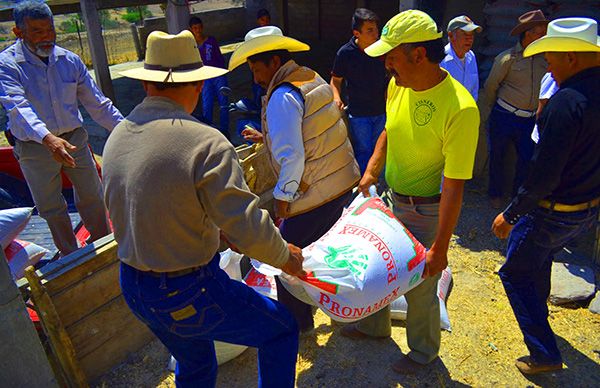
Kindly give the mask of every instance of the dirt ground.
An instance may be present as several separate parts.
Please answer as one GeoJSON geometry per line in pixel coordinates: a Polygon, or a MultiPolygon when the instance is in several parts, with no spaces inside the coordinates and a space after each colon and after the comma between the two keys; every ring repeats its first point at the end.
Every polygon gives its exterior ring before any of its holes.
{"type": "MultiPolygon", "coordinates": [[[[395,386],[400,387],[523,386],[567,386],[586,387],[597,386],[600,379],[600,316],[590,313],[585,303],[559,307],[550,305],[550,321],[565,361],[566,370],[538,377],[525,378],[514,366],[514,360],[528,353],[495,269],[502,263],[505,244],[491,235],[490,226],[496,212],[489,207],[480,179],[468,183],[463,210],[449,253],[449,263],[455,280],[447,304],[453,332],[442,332],[442,343],[439,361],[414,376],[403,376],[396,374],[389,365],[408,349],[403,322],[394,322],[391,339],[353,341],[340,335],[341,324],[334,323],[320,310],[315,315],[316,330],[313,335],[301,338],[297,369],[297,386],[302,387],[395,386]]],[[[155,341],[143,349],[128,362],[102,378],[97,384],[101,387],[174,387],[173,375],[165,369],[170,355],[159,342],[155,341]]],[[[257,385],[256,350],[248,349],[242,355],[219,367],[218,387],[252,387],[257,385]]],[[[576,250],[589,252],[589,237],[580,241],[576,250]]]]}

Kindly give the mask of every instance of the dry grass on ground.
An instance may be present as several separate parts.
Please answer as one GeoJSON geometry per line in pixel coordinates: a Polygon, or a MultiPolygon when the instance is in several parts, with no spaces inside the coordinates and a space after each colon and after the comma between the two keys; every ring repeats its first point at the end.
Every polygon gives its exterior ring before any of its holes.
{"type": "MultiPolygon", "coordinates": [[[[600,317],[589,312],[585,306],[574,305],[562,307],[550,306],[550,320],[565,360],[566,371],[527,379],[514,368],[514,360],[527,353],[521,335],[501,285],[494,270],[504,260],[501,254],[504,244],[491,236],[489,226],[495,214],[488,206],[484,195],[475,189],[467,192],[462,217],[449,253],[449,262],[454,274],[454,286],[447,302],[453,329],[451,333],[443,332],[440,360],[427,370],[410,377],[400,376],[390,369],[389,364],[407,350],[405,328],[401,322],[393,324],[392,339],[353,341],[339,335],[340,324],[334,324],[319,310],[316,315],[316,329],[314,335],[302,338],[297,366],[297,387],[334,387],[399,386],[403,387],[518,386],[597,386],[600,379],[600,317]]],[[[165,370],[169,355],[160,343],[154,342],[134,357],[133,361],[118,368],[98,382],[101,387],[174,387],[173,375],[165,370]]],[[[219,387],[256,387],[256,351],[250,348],[239,357],[220,367],[218,383],[219,387]]]]}

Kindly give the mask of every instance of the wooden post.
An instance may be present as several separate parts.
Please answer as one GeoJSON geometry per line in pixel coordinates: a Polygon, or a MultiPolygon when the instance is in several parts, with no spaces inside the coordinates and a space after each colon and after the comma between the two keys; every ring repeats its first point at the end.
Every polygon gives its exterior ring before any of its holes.
{"type": "Polygon", "coordinates": [[[116,103],[115,96],[109,70],[107,56],[104,43],[100,21],[96,4],[97,0],[81,0],[80,5],[84,21],[86,27],[88,40],[96,81],[104,95],[116,103]]]}
{"type": "Polygon", "coordinates": [[[168,3],[166,13],[166,17],[168,29],[168,34],[177,34],[182,31],[188,28],[188,24],[190,16],[189,8],[188,7],[187,2],[180,0],[170,0],[168,3]]]}
{"type": "Polygon", "coordinates": [[[0,248],[0,356],[2,360],[2,366],[0,370],[0,380],[5,386],[26,387],[59,387],[54,376],[43,348],[33,325],[28,315],[20,293],[12,278],[3,250],[0,248]]]}
{"type": "Polygon", "coordinates": [[[139,34],[137,29],[137,25],[135,23],[131,23],[130,26],[135,47],[138,61],[142,61],[144,58],[143,52],[142,51],[142,47],[140,41],[139,34]]]}
{"type": "Polygon", "coordinates": [[[50,341],[50,344],[63,370],[67,384],[71,387],[88,387],[87,379],[76,358],[75,351],[71,341],[60,319],[53,303],[32,266],[29,266],[25,271],[25,276],[29,283],[32,299],[39,312],[39,318],[50,341]]]}

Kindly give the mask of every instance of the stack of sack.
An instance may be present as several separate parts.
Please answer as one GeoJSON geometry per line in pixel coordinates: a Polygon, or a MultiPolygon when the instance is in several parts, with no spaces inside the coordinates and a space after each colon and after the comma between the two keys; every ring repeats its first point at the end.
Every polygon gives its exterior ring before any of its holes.
{"type": "Polygon", "coordinates": [[[0,244],[7,260],[14,280],[16,280],[24,276],[25,268],[31,265],[36,265],[40,260],[48,251],[48,250],[33,243],[17,239],[17,237],[25,228],[31,217],[33,210],[30,206],[19,208],[0,210],[0,244]]]}

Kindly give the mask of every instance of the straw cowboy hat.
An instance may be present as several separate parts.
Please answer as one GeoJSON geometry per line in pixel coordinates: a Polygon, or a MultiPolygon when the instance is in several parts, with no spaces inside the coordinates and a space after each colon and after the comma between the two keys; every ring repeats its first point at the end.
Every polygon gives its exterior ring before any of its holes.
{"type": "Polygon", "coordinates": [[[140,80],[165,83],[181,83],[199,81],[217,77],[227,73],[226,69],[203,65],[196,42],[191,31],[185,30],[176,35],[171,35],[161,31],[154,31],[147,37],[147,48],[143,66],[121,72],[122,76],[140,80]]]}
{"type": "Polygon", "coordinates": [[[526,57],[545,52],[600,52],[600,37],[597,36],[598,30],[597,21],[587,18],[563,18],[554,20],[548,24],[548,28],[547,35],[531,43],[525,50],[523,55],[526,57]]]}
{"type": "Polygon", "coordinates": [[[250,57],[256,54],[276,50],[286,50],[290,52],[298,52],[310,50],[310,46],[295,39],[284,36],[281,30],[275,26],[259,27],[249,31],[245,36],[244,43],[235,50],[230,59],[229,66],[230,71],[242,64],[250,57]]]}
{"type": "Polygon", "coordinates": [[[542,11],[538,9],[538,10],[529,11],[522,15],[518,19],[518,24],[511,30],[510,35],[513,36],[517,36],[526,31],[540,25],[546,25],[550,22],[544,15],[542,11]]]}

